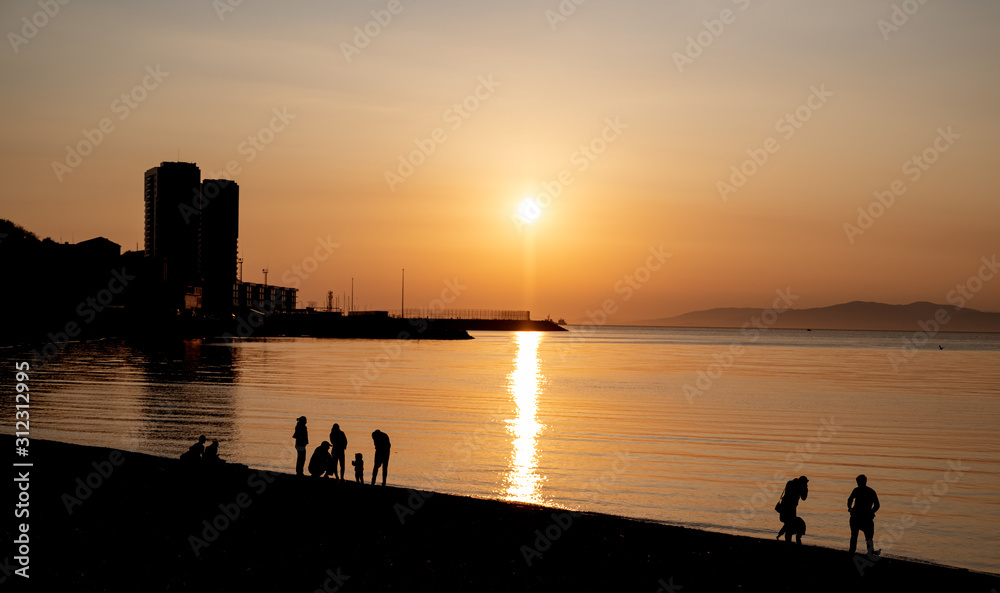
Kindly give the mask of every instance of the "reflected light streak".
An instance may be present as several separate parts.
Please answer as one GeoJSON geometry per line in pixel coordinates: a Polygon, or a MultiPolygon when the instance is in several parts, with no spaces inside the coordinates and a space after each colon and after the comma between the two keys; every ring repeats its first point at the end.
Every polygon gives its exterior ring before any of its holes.
{"type": "Polygon", "coordinates": [[[540,488],[543,479],[537,472],[537,460],[536,439],[543,426],[537,422],[537,401],[543,379],[539,370],[538,349],[541,339],[541,334],[537,332],[519,332],[515,335],[517,346],[517,352],[512,372],[508,376],[508,389],[517,407],[517,414],[515,419],[507,421],[507,429],[514,439],[505,498],[509,500],[536,503],[543,503],[540,488]]]}

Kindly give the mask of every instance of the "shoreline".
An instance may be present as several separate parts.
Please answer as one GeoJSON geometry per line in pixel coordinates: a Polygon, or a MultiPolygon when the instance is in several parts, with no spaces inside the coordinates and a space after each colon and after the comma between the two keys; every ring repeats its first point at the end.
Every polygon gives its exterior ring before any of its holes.
{"type": "MultiPolygon", "coordinates": [[[[916,560],[886,557],[873,562],[833,549],[714,532],[618,516],[408,489],[307,478],[227,464],[219,467],[187,467],[178,460],[137,453],[32,439],[30,446],[30,517],[5,523],[5,542],[15,540],[18,520],[30,523],[30,572],[33,589],[44,583],[87,591],[130,590],[176,591],[277,590],[285,591],[374,590],[554,591],[558,590],[711,591],[917,591],[936,584],[951,590],[988,592],[1000,586],[1000,576],[916,560]]],[[[13,452],[14,438],[4,433],[0,441],[13,452]]],[[[0,578],[28,581],[3,571],[0,578]]]]}

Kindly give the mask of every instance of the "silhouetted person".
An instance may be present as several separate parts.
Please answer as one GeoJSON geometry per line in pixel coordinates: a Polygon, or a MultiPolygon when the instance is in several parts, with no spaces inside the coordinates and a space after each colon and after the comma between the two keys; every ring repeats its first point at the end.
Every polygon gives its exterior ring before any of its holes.
{"type": "Polygon", "coordinates": [[[206,448],[202,458],[204,462],[209,463],[221,463],[224,462],[220,459],[218,454],[219,444],[217,440],[213,440],[213,442],[206,448]]]}
{"type": "Polygon", "coordinates": [[[796,541],[801,545],[801,537],[805,532],[805,524],[803,520],[797,517],[797,507],[799,499],[806,500],[808,493],[808,479],[804,476],[787,481],[782,497],[778,503],[779,511],[779,519],[783,522],[783,526],[778,535],[779,540],[783,534],[787,542],[791,541],[793,535],[797,536],[796,541]]]}
{"type": "Polygon", "coordinates": [[[857,544],[858,532],[862,530],[866,539],[867,553],[869,557],[880,555],[880,550],[874,550],[873,538],[874,532],[874,521],[875,513],[879,510],[880,504],[876,492],[871,488],[867,486],[867,477],[863,474],[856,477],[858,486],[852,492],[847,501],[847,506],[851,516],[850,520],[851,534],[849,553],[855,553],[857,544]]]}
{"type": "Polygon", "coordinates": [[[190,447],[189,450],[180,456],[181,459],[187,462],[198,462],[202,459],[205,449],[205,443],[207,439],[205,435],[200,435],[197,442],[190,447]]]}
{"type": "Polygon", "coordinates": [[[333,470],[332,475],[339,478],[340,480],[344,480],[345,468],[345,452],[347,447],[348,441],[344,432],[340,430],[339,424],[335,423],[332,428],[330,433],[331,453],[333,461],[333,470]],[[337,465],[339,462],[339,477],[337,472],[337,465]]]}
{"type": "Polygon", "coordinates": [[[806,531],[806,525],[804,520],[800,517],[795,517],[784,524],[778,534],[777,538],[779,541],[783,534],[788,538],[794,535],[796,538],[796,543],[801,544],[801,539],[806,531]]]}
{"type": "Polygon", "coordinates": [[[296,427],[293,436],[295,440],[295,447],[297,452],[296,467],[296,476],[304,476],[303,472],[305,464],[306,452],[306,446],[308,443],[308,433],[306,425],[308,419],[304,416],[300,416],[297,420],[296,427]]]}
{"type": "Polygon", "coordinates": [[[382,467],[382,485],[385,486],[386,482],[391,443],[387,434],[379,430],[375,430],[372,434],[373,441],[375,446],[374,466],[371,485],[375,485],[377,475],[380,467],[382,467]]]}
{"type": "Polygon", "coordinates": [[[351,462],[355,469],[355,476],[357,483],[364,484],[364,462],[362,453],[356,453],[355,459],[351,462]]]}
{"type": "Polygon", "coordinates": [[[313,478],[318,478],[328,474],[332,464],[332,459],[330,453],[330,445],[327,441],[323,441],[314,451],[309,462],[308,471],[313,478]]]}

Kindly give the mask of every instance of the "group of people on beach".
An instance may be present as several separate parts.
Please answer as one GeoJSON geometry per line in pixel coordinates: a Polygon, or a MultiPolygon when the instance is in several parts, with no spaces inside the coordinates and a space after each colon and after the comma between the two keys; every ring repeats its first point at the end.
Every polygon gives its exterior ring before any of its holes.
{"type": "MultiPolygon", "coordinates": [[[[340,428],[339,423],[334,423],[330,433],[330,440],[322,442],[313,452],[308,465],[308,472],[313,478],[332,477],[341,480],[345,480],[345,454],[348,443],[346,435],[340,428]]],[[[391,443],[387,434],[377,429],[371,434],[375,448],[374,463],[371,484],[374,485],[380,468],[382,468],[382,486],[386,483],[391,443]]],[[[293,436],[297,453],[296,468],[296,475],[303,476],[305,471],[306,447],[309,442],[306,416],[299,416],[293,436]]],[[[364,484],[364,457],[359,451],[352,462],[355,472],[355,481],[364,484]]]]}
{"type": "Polygon", "coordinates": [[[225,463],[218,455],[219,444],[217,440],[213,440],[211,444],[206,447],[205,444],[208,438],[204,435],[200,435],[197,441],[185,453],[181,454],[180,459],[186,462],[193,463],[202,463],[206,464],[225,463]]]}
{"type": "MultiPolygon", "coordinates": [[[[847,501],[847,508],[850,514],[850,523],[851,534],[849,552],[855,554],[859,532],[864,533],[868,557],[879,556],[880,550],[874,550],[874,516],[881,506],[875,490],[867,486],[867,477],[863,474],[856,477],[857,486],[851,493],[847,501]]],[[[308,472],[313,478],[331,477],[345,481],[345,456],[348,440],[338,423],[333,423],[328,441],[323,441],[313,452],[308,464],[308,472]]],[[[786,542],[791,542],[793,536],[799,545],[806,530],[805,520],[797,516],[798,503],[807,499],[809,480],[805,475],[788,481],[775,507],[783,524],[777,535],[779,540],[784,536],[786,542]]],[[[372,434],[375,451],[371,484],[375,485],[380,467],[382,470],[382,486],[386,483],[391,444],[388,435],[377,428],[372,434]]],[[[197,441],[179,458],[190,463],[226,463],[218,457],[219,442],[214,441],[206,447],[207,436],[201,434],[197,441]]],[[[299,416],[293,435],[297,455],[295,472],[297,476],[303,476],[306,469],[306,448],[309,442],[306,416],[299,416]]],[[[364,463],[363,454],[358,452],[352,462],[355,472],[355,481],[364,484],[364,463]]]]}
{"type": "MultiPolygon", "coordinates": [[[[867,477],[862,474],[856,477],[857,486],[851,493],[847,501],[847,508],[850,514],[850,523],[851,533],[849,553],[855,553],[859,531],[865,534],[867,550],[867,555],[871,558],[879,555],[881,550],[875,550],[873,541],[875,513],[879,510],[880,504],[875,490],[867,486],[867,477]]],[[[786,541],[790,542],[793,534],[796,538],[796,543],[801,544],[801,539],[807,529],[804,520],[796,515],[799,500],[806,500],[808,493],[808,479],[804,475],[787,482],[775,508],[783,525],[777,536],[779,541],[783,535],[786,541]]]]}

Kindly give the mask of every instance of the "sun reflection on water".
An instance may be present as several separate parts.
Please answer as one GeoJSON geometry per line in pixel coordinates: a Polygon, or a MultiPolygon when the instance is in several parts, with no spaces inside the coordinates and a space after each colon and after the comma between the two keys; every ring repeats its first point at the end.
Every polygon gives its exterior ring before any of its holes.
{"type": "Polygon", "coordinates": [[[513,449],[510,459],[510,465],[505,496],[507,500],[536,503],[543,502],[540,490],[541,484],[544,478],[537,473],[538,454],[536,447],[536,439],[543,427],[537,420],[537,403],[544,378],[539,369],[538,348],[543,334],[536,332],[519,332],[515,334],[517,350],[513,369],[508,376],[508,390],[516,406],[516,418],[507,421],[507,431],[513,436],[513,449]]]}

